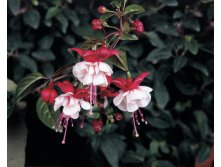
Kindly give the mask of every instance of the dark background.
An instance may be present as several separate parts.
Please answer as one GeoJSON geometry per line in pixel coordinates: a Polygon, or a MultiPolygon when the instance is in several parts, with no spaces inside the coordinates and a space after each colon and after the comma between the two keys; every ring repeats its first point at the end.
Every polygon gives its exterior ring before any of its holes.
{"type": "MultiPolygon", "coordinates": [[[[143,112],[149,123],[147,127],[143,125],[139,127],[140,138],[134,138],[132,132],[132,125],[126,114],[124,121],[115,123],[112,130],[108,133],[104,130],[100,135],[93,134],[90,118],[87,123],[88,129],[79,131],[76,127],[68,129],[67,140],[65,145],[60,144],[64,134],[56,133],[41,122],[36,113],[35,105],[39,95],[35,92],[25,98],[14,106],[14,110],[8,110],[8,132],[19,124],[17,119],[23,116],[27,127],[27,139],[25,151],[25,166],[72,166],[76,167],[89,166],[118,166],[127,167],[131,166],[160,167],[209,167],[213,165],[213,125],[214,121],[213,102],[213,65],[214,61],[213,52],[213,1],[207,0],[139,0],[135,1],[129,0],[128,4],[136,3],[142,6],[147,10],[143,14],[131,16],[132,19],[139,19],[144,23],[145,33],[141,35],[138,41],[121,41],[119,45],[127,51],[128,63],[133,76],[145,71],[151,71],[151,76],[142,83],[153,88],[151,104],[143,112]]],[[[8,78],[16,84],[27,74],[38,71],[48,78],[58,68],[65,64],[77,62],[67,51],[68,47],[79,46],[88,38],[101,36],[101,33],[92,31],[89,25],[92,19],[98,17],[97,8],[101,4],[111,8],[108,0],[83,0],[79,1],[71,0],[40,1],[36,0],[8,0],[8,78]],[[57,6],[52,18],[47,19],[47,13],[57,6]]],[[[9,109],[14,92],[10,89],[12,83],[8,83],[8,107],[9,109]]],[[[114,66],[115,77],[123,73],[114,66]]],[[[113,18],[108,22],[117,24],[117,20],[113,18]]]]}

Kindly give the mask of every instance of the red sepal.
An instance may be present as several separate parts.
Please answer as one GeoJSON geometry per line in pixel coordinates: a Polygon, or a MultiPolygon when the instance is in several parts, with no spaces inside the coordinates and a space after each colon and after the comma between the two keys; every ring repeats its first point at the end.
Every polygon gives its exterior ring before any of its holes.
{"type": "Polygon", "coordinates": [[[141,74],[133,81],[133,82],[130,86],[129,88],[130,90],[135,89],[138,87],[145,77],[149,75],[151,73],[149,72],[145,72],[141,74]]]}

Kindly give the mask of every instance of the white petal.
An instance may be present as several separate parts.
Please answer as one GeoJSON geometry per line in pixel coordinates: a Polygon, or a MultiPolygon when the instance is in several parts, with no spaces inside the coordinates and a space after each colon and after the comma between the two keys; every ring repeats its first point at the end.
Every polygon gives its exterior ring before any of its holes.
{"type": "Polygon", "coordinates": [[[95,66],[95,74],[98,74],[100,71],[97,63],[95,66]]]}
{"type": "Polygon", "coordinates": [[[106,75],[110,76],[113,72],[109,65],[105,63],[101,62],[99,62],[99,67],[100,71],[102,71],[106,73],[106,75]]]}
{"type": "Polygon", "coordinates": [[[80,102],[81,107],[86,110],[89,110],[91,107],[90,103],[85,101],[81,99],[80,102]]]}
{"type": "Polygon", "coordinates": [[[130,103],[128,103],[126,104],[127,108],[127,111],[130,112],[134,112],[139,109],[138,108],[138,107],[136,103],[134,102],[130,103]]]}
{"type": "Polygon", "coordinates": [[[94,74],[95,70],[94,72],[94,67],[93,66],[89,66],[88,73],[90,75],[94,74]]]}
{"type": "Polygon", "coordinates": [[[137,101],[138,108],[139,107],[146,107],[149,103],[151,99],[151,96],[148,92],[148,95],[147,93],[148,97],[144,99],[138,100],[137,101]]]}
{"type": "Polygon", "coordinates": [[[127,111],[127,107],[125,102],[123,101],[117,106],[120,110],[125,111],[127,111]]]}
{"type": "Polygon", "coordinates": [[[64,114],[70,116],[76,113],[77,111],[78,113],[78,109],[77,106],[64,106],[63,111],[64,114]]]}
{"type": "Polygon", "coordinates": [[[92,83],[93,79],[93,75],[86,74],[82,82],[84,86],[85,85],[90,85],[92,83]]]}
{"type": "Polygon", "coordinates": [[[104,107],[105,109],[108,105],[108,100],[106,96],[104,98],[104,105],[103,103],[104,107]]]}
{"type": "Polygon", "coordinates": [[[106,85],[107,84],[107,80],[105,75],[101,72],[97,75],[94,75],[93,81],[93,85],[101,85],[105,84],[106,85]]]}
{"type": "Polygon", "coordinates": [[[124,98],[124,92],[121,91],[113,100],[114,105],[117,106],[121,103],[124,98]]]}
{"type": "Polygon", "coordinates": [[[76,114],[71,115],[72,120],[73,119],[77,119],[79,116],[79,112],[74,113],[76,114]]]}
{"type": "Polygon", "coordinates": [[[153,89],[149,87],[145,86],[139,86],[138,88],[142,90],[143,91],[148,92],[148,93],[152,91],[153,89]]]}
{"type": "Polygon", "coordinates": [[[58,97],[55,99],[54,110],[55,111],[56,111],[62,106],[63,102],[63,97],[58,97]]]}
{"type": "Polygon", "coordinates": [[[127,103],[130,103],[135,100],[140,99],[146,98],[147,96],[144,91],[143,93],[141,90],[135,89],[133,90],[131,90],[127,96],[127,103]]]}

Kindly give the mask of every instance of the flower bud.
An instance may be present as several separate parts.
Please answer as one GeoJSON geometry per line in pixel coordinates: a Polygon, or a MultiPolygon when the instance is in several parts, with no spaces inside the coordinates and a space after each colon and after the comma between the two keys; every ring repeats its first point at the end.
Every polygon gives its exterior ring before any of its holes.
{"type": "Polygon", "coordinates": [[[92,29],[95,30],[101,30],[102,28],[102,23],[100,19],[93,19],[91,23],[92,29]]]}
{"type": "Polygon", "coordinates": [[[135,31],[139,33],[145,32],[144,31],[144,27],[142,22],[138,20],[134,20],[136,21],[131,22],[131,28],[135,31]]]}
{"type": "Polygon", "coordinates": [[[116,121],[121,121],[123,119],[123,115],[120,113],[115,113],[114,116],[116,121]]]}
{"type": "Polygon", "coordinates": [[[53,104],[55,100],[55,99],[57,96],[57,92],[52,88],[46,88],[42,90],[41,93],[41,97],[44,102],[53,104]]]}
{"type": "Polygon", "coordinates": [[[103,126],[103,122],[100,120],[94,120],[93,123],[93,128],[94,132],[98,133],[99,132],[102,130],[103,126]]]}
{"type": "Polygon", "coordinates": [[[107,10],[105,6],[99,6],[98,8],[98,12],[102,14],[106,13],[107,10]]]}

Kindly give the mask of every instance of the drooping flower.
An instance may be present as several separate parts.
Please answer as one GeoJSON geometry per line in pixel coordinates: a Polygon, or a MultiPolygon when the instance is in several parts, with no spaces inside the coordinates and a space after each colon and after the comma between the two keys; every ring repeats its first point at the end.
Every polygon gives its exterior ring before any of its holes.
{"type": "Polygon", "coordinates": [[[123,119],[123,115],[120,113],[116,113],[115,112],[114,117],[116,121],[121,121],[123,119]]]}
{"type": "Polygon", "coordinates": [[[137,112],[140,116],[143,123],[144,122],[147,124],[139,108],[143,108],[147,106],[149,103],[151,99],[151,97],[150,93],[152,90],[152,88],[145,86],[140,86],[140,84],[146,76],[150,74],[149,72],[145,72],[138,76],[134,81],[131,79],[124,79],[120,78],[113,80],[112,79],[112,83],[121,89],[119,92],[119,93],[113,100],[114,105],[118,107],[120,110],[124,111],[131,112],[131,114],[134,126],[135,134],[137,138],[139,136],[137,132],[135,124],[135,119],[139,126],[139,124],[137,112]]]}
{"type": "MultiPolygon", "coordinates": [[[[63,109],[58,121],[59,121],[59,125],[62,124],[62,120],[63,122],[63,127],[65,128],[65,132],[64,137],[62,143],[63,145],[65,142],[66,134],[68,126],[69,119],[76,119],[79,117],[79,113],[81,109],[82,108],[86,110],[89,110],[91,107],[90,103],[84,100],[88,99],[89,93],[88,95],[88,90],[82,89],[74,89],[73,85],[73,92],[65,92],[65,94],[62,94],[55,99],[54,110],[55,111],[56,111],[61,107],[63,107],[63,109]]],[[[61,85],[63,84],[60,84],[61,88],[62,87],[61,85]]]]}
{"type": "MultiPolygon", "coordinates": [[[[120,55],[119,54],[118,50],[109,49],[105,47],[102,46],[96,50],[87,50],[85,51],[81,49],[77,48],[71,48],[70,50],[77,52],[77,53],[83,57],[84,61],[78,63],[74,66],[73,67],[73,74],[79,81],[83,83],[83,85],[89,85],[90,95],[90,102],[92,105],[92,101],[95,105],[96,101],[97,91],[97,86],[102,86],[106,87],[108,84],[108,77],[112,76],[113,71],[112,70],[108,64],[103,62],[105,60],[112,56],[120,55]]],[[[92,115],[92,108],[90,111],[90,115],[92,115]]]]}
{"type": "Polygon", "coordinates": [[[103,126],[103,122],[100,120],[93,120],[93,128],[94,132],[98,133],[99,132],[102,130],[103,126]]]}
{"type": "Polygon", "coordinates": [[[102,23],[100,19],[93,19],[91,23],[91,26],[93,30],[101,30],[102,28],[102,23]]]}

